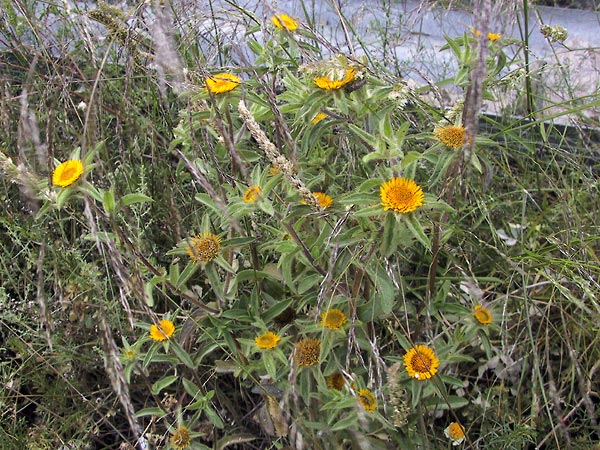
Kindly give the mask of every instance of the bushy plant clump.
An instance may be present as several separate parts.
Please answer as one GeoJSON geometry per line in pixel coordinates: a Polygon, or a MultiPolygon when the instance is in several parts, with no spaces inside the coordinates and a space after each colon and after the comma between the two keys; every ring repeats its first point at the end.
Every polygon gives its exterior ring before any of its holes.
{"type": "MultiPolygon", "coordinates": [[[[227,15],[183,16],[178,4],[146,2],[126,11],[101,2],[79,22],[55,4],[43,11],[65,21],[62,29],[52,35],[38,9],[23,2],[47,37],[25,30],[27,11],[8,4],[3,23],[13,44],[4,63],[0,162],[3,204],[0,278],[2,403],[0,436],[9,448],[255,448],[526,448],[527,444],[590,449],[598,438],[598,327],[600,312],[597,156],[590,150],[597,135],[583,129],[573,138],[533,106],[529,68],[520,60],[520,41],[504,37],[481,18],[461,36],[449,37],[443,50],[454,55],[458,69],[452,78],[419,85],[398,75],[370,54],[345,53],[323,40],[307,20],[276,12],[262,18],[239,7],[227,15]],[[481,117],[481,104],[508,93],[525,98],[527,118],[481,117]],[[226,41],[224,23],[244,32],[243,44],[226,41]],[[210,33],[198,37],[189,18],[211,24],[210,33]],[[439,87],[450,85],[459,96],[443,101],[439,87]],[[72,49],[62,53],[50,44],[68,41],[72,49]]],[[[598,98],[582,98],[562,106],[560,115],[570,117],[600,105],[598,98]]]]}

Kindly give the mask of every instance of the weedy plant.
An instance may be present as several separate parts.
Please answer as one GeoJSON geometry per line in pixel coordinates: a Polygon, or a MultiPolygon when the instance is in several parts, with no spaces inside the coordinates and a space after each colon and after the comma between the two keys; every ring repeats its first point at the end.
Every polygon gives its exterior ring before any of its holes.
{"type": "MultiPolygon", "coordinates": [[[[543,105],[534,95],[529,47],[490,28],[490,2],[476,4],[475,23],[441,49],[455,55],[457,71],[452,78],[418,86],[379,61],[374,52],[345,53],[319,35],[307,9],[305,19],[276,11],[251,12],[236,4],[209,3],[210,14],[183,2],[142,2],[124,10],[101,2],[88,12],[27,1],[3,4],[4,55],[0,167],[3,189],[1,281],[2,332],[1,441],[4,448],[338,449],[445,448],[598,448],[598,378],[599,268],[597,123],[582,113],[600,107],[598,96],[571,98],[560,105],[543,105]],[[494,102],[507,93],[526,98],[524,118],[481,116],[482,101],[494,102]],[[563,116],[578,123],[574,133],[551,122],[563,116]],[[459,93],[455,100],[440,103],[440,85],[459,93]],[[45,26],[48,18],[59,19],[60,29],[45,26]]],[[[360,39],[339,9],[339,17],[349,43],[360,39]]]]}

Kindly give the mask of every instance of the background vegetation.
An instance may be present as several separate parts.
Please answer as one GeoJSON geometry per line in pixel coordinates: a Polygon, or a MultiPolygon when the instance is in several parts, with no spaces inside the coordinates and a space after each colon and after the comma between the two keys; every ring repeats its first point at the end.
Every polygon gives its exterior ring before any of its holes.
{"type": "MultiPolygon", "coordinates": [[[[454,54],[457,70],[451,77],[417,85],[402,76],[411,71],[366,48],[340,9],[338,15],[348,41],[339,48],[319,35],[307,3],[296,30],[275,27],[268,8],[251,11],[236,3],[140,2],[121,8],[102,3],[86,11],[59,2],[1,1],[0,168],[2,212],[0,216],[0,447],[9,449],[276,448],[337,449],[451,448],[457,442],[445,433],[451,423],[462,423],[466,436],[458,445],[467,448],[599,448],[600,293],[597,95],[578,97],[566,88],[563,101],[551,96],[523,40],[487,38],[489,14],[476,14],[476,32],[450,38],[444,51],[454,54]],[[379,186],[394,177],[413,178],[425,192],[425,205],[406,215],[383,210],[379,186]],[[419,343],[434,350],[441,366],[429,380],[409,378],[402,356],[419,343]],[[201,232],[219,236],[221,249],[212,262],[197,262],[187,249],[201,232]],[[52,184],[53,169],[67,159],[82,159],[86,174],[64,189],[52,184]],[[213,94],[204,88],[207,77],[224,72],[236,74],[243,82],[230,92],[213,94]],[[304,338],[320,339],[317,365],[301,366],[296,345],[304,338]],[[451,124],[466,128],[466,144],[451,148],[439,141],[439,130],[451,124]],[[164,341],[153,340],[148,330],[162,319],[175,323],[175,333],[164,341]],[[335,307],[348,318],[338,330],[323,326],[322,314],[335,307]],[[343,79],[350,69],[355,73],[340,89],[319,89],[314,78],[343,79]],[[327,193],[334,201],[327,209],[314,206],[304,190],[327,193]],[[479,116],[481,101],[503,103],[503,116],[479,116]],[[281,338],[272,349],[259,349],[255,340],[269,331],[281,338]],[[479,305],[491,311],[492,323],[481,323],[474,314],[479,305]],[[172,438],[184,427],[190,431],[190,445],[172,438]],[[327,378],[336,372],[345,380],[338,391],[327,378]],[[253,185],[261,189],[256,200],[246,194],[253,185]],[[242,117],[240,100],[252,117],[242,117]],[[250,131],[254,123],[266,136],[250,131]]],[[[381,27],[381,51],[384,55],[393,30],[381,27]]],[[[563,68],[559,58],[544,70],[563,68]]],[[[518,15],[535,6],[521,2],[518,15]]]]}

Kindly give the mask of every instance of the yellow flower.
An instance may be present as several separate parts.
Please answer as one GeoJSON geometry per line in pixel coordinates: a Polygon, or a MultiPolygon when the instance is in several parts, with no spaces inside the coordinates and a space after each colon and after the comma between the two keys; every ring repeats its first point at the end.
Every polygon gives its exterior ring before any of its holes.
{"type": "Polygon", "coordinates": [[[279,14],[272,17],[272,22],[277,28],[282,29],[286,29],[289,31],[293,31],[297,29],[299,24],[298,21],[286,14],[279,14]]]}
{"type": "Polygon", "coordinates": [[[417,345],[406,352],[403,358],[405,367],[410,377],[420,380],[428,379],[435,375],[440,364],[439,360],[432,349],[425,345],[417,345]]]}
{"type": "Polygon", "coordinates": [[[255,185],[250,187],[246,190],[244,195],[243,200],[246,203],[253,203],[257,201],[260,195],[261,189],[259,186],[255,185]]]}
{"type": "Polygon", "coordinates": [[[256,345],[261,349],[271,349],[275,347],[280,340],[280,337],[276,334],[272,332],[268,332],[255,338],[256,345]]]}
{"type": "Polygon", "coordinates": [[[177,450],[182,450],[187,448],[190,446],[191,440],[190,432],[188,428],[184,426],[179,426],[171,436],[170,439],[170,443],[173,448],[177,450]]]}
{"type": "Polygon", "coordinates": [[[363,407],[367,412],[371,413],[376,410],[377,405],[375,397],[373,393],[368,389],[360,389],[358,393],[358,399],[363,407]]]}
{"type": "Polygon", "coordinates": [[[235,75],[227,73],[221,73],[219,74],[211,75],[205,79],[206,89],[214,94],[219,94],[223,93],[228,92],[236,88],[240,83],[241,79],[235,75]]]}
{"type": "Polygon", "coordinates": [[[464,127],[455,125],[449,125],[438,129],[434,132],[434,136],[438,138],[443,144],[454,149],[458,149],[462,148],[465,142],[466,138],[466,131],[464,127]]]}
{"type": "Polygon", "coordinates": [[[423,205],[424,201],[424,194],[422,188],[415,183],[412,179],[394,177],[380,186],[380,190],[381,204],[386,211],[391,210],[397,213],[408,213],[413,211],[423,205]]]}
{"type": "Polygon", "coordinates": [[[315,125],[327,117],[327,114],[321,112],[317,114],[316,114],[314,118],[311,120],[311,124],[314,125],[315,125]]]}
{"type": "Polygon", "coordinates": [[[192,260],[196,261],[209,262],[213,261],[219,253],[221,249],[221,238],[213,233],[208,232],[204,232],[190,239],[191,244],[186,247],[187,252],[192,260]]]}
{"type": "MultiPolygon", "coordinates": [[[[489,32],[487,36],[489,41],[493,42],[500,39],[503,36],[499,33],[495,33],[489,32]]],[[[477,38],[481,37],[481,32],[475,28],[471,28],[470,31],[473,35],[473,36],[477,38]]]]}
{"type": "Polygon", "coordinates": [[[174,333],[175,329],[174,323],[169,320],[161,320],[158,325],[152,324],[150,328],[150,337],[152,340],[160,342],[172,337],[174,333]]]}
{"type": "MultiPolygon", "coordinates": [[[[330,207],[333,201],[332,197],[322,192],[312,192],[313,196],[316,197],[317,201],[322,209],[326,209],[326,208],[330,207]]],[[[305,205],[307,204],[305,200],[301,200],[301,204],[305,205]]]]}
{"type": "Polygon", "coordinates": [[[302,366],[312,366],[318,364],[320,360],[321,340],[317,338],[303,338],[295,346],[294,360],[297,365],[302,366]]]}
{"type": "Polygon", "coordinates": [[[471,34],[478,38],[481,36],[481,32],[473,27],[470,30],[471,34]]]}
{"type": "Polygon", "coordinates": [[[326,90],[335,90],[339,89],[349,83],[353,81],[356,74],[356,70],[352,68],[347,68],[345,71],[345,76],[341,79],[332,79],[326,76],[314,78],[314,83],[320,88],[326,90]]]}
{"type": "Polygon", "coordinates": [[[473,314],[478,322],[481,324],[486,325],[492,323],[493,319],[492,315],[489,309],[483,306],[479,305],[478,305],[474,307],[474,311],[473,314]]]}
{"type": "Polygon", "coordinates": [[[342,390],[345,384],[345,376],[340,372],[335,372],[331,374],[326,378],[326,380],[327,386],[331,389],[338,390],[342,390]]]}
{"type": "Polygon", "coordinates": [[[79,160],[67,160],[56,167],[54,171],[52,177],[53,184],[60,187],[65,187],[69,186],[74,183],[80,178],[84,171],[83,163],[79,160]]]}
{"type": "Polygon", "coordinates": [[[453,441],[453,445],[458,445],[464,441],[465,437],[465,432],[464,428],[461,424],[456,422],[452,422],[444,431],[445,436],[453,441]]]}
{"type": "Polygon", "coordinates": [[[346,316],[341,310],[337,309],[331,309],[321,314],[321,324],[325,327],[334,330],[338,329],[345,324],[346,320],[346,316]]]}

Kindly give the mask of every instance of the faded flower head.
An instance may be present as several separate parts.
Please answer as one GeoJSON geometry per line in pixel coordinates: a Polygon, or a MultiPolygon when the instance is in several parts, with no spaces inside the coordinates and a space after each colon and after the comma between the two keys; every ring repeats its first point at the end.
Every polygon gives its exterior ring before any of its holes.
{"type": "Polygon", "coordinates": [[[460,444],[464,441],[465,437],[465,432],[464,428],[460,423],[456,422],[452,422],[444,431],[446,437],[452,440],[452,445],[455,446],[460,444]]]}
{"type": "Polygon", "coordinates": [[[430,378],[437,373],[440,362],[432,349],[425,345],[417,345],[406,352],[403,358],[405,367],[409,376],[418,380],[425,380],[430,378]]]}
{"type": "Polygon", "coordinates": [[[540,27],[540,31],[544,37],[553,42],[563,42],[567,39],[568,35],[567,29],[561,26],[556,25],[552,26],[545,24],[540,27]]]}
{"type": "Polygon", "coordinates": [[[223,93],[228,92],[234,89],[241,83],[241,79],[237,76],[233,74],[227,73],[218,73],[220,74],[211,75],[205,79],[206,89],[214,94],[219,94],[223,93]]]}
{"type": "Polygon", "coordinates": [[[286,14],[279,14],[272,17],[272,22],[277,28],[281,29],[285,29],[289,31],[295,31],[299,25],[298,21],[286,14]]]}
{"type": "Polygon", "coordinates": [[[328,388],[336,390],[342,390],[345,384],[345,377],[341,372],[337,371],[326,377],[326,381],[328,388]]]}
{"type": "Polygon", "coordinates": [[[52,181],[55,186],[62,187],[66,187],[71,185],[77,181],[80,178],[84,171],[83,163],[79,160],[67,160],[56,167],[53,173],[52,177],[52,181]]]}
{"type": "Polygon", "coordinates": [[[295,346],[294,360],[297,365],[302,366],[313,366],[319,363],[320,359],[321,344],[321,340],[317,338],[304,338],[297,342],[295,346]]]}
{"type": "Polygon", "coordinates": [[[258,185],[253,185],[246,190],[242,200],[246,203],[253,203],[257,201],[260,196],[261,189],[258,185]]]}
{"type": "Polygon", "coordinates": [[[361,404],[366,411],[370,413],[374,412],[377,406],[376,400],[374,394],[368,389],[360,389],[358,393],[358,399],[361,404]]]}
{"type": "Polygon", "coordinates": [[[492,315],[489,309],[481,305],[476,305],[473,311],[473,315],[477,321],[481,324],[486,325],[492,323],[493,319],[492,315]]]}
{"type": "Polygon", "coordinates": [[[186,250],[192,260],[204,262],[210,262],[214,260],[221,250],[221,238],[213,233],[207,232],[203,232],[190,239],[190,245],[186,246],[186,250]]]}
{"type": "Polygon", "coordinates": [[[456,125],[447,125],[439,128],[434,132],[434,136],[438,138],[443,144],[449,147],[454,149],[458,149],[462,148],[465,142],[466,138],[466,131],[464,127],[456,125]]]}
{"type": "Polygon", "coordinates": [[[345,314],[339,309],[329,309],[321,314],[321,323],[323,326],[332,330],[336,330],[343,326],[347,319],[345,314]]]}
{"type": "Polygon", "coordinates": [[[423,205],[424,201],[424,194],[422,188],[415,183],[414,180],[406,178],[398,178],[394,177],[380,186],[380,190],[381,204],[386,211],[391,210],[397,213],[408,213],[413,211],[423,205]]]}
{"type": "Polygon", "coordinates": [[[190,432],[188,428],[184,426],[179,426],[171,436],[170,439],[170,443],[173,448],[177,450],[184,450],[190,446],[191,440],[190,432]]]}
{"type": "Polygon", "coordinates": [[[268,332],[254,339],[258,348],[263,349],[271,349],[275,347],[280,340],[280,337],[276,334],[272,332],[268,332]]]}
{"type": "Polygon", "coordinates": [[[174,323],[170,320],[164,319],[165,320],[160,320],[159,324],[153,324],[151,325],[149,334],[151,339],[158,342],[161,342],[171,338],[174,333],[175,329],[174,323]]]}

